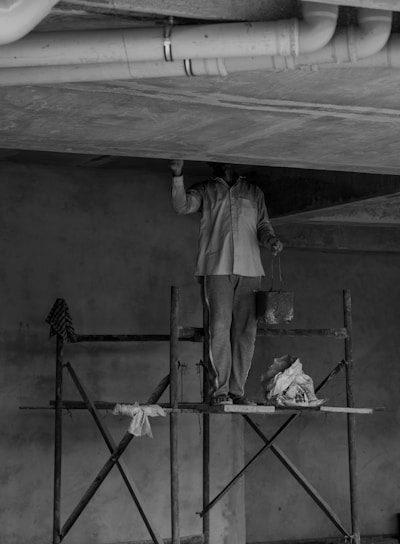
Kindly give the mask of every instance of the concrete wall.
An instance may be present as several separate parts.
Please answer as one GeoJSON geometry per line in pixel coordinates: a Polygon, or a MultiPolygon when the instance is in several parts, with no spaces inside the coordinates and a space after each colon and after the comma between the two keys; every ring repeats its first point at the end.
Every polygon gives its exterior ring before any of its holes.
{"type": "MultiPolygon", "coordinates": [[[[45,406],[54,396],[54,340],[49,340],[45,319],[57,296],[67,299],[76,330],[81,333],[167,333],[169,328],[169,286],[175,284],[181,288],[182,324],[201,326],[199,290],[192,277],[195,254],[198,218],[194,216],[178,217],[171,210],[169,178],[159,170],[103,170],[0,164],[1,329],[0,358],[1,447],[0,541],[9,544],[52,542],[53,437],[54,419],[51,410],[21,411],[19,406],[45,406]]],[[[325,254],[288,251],[282,255],[286,287],[296,292],[295,327],[336,327],[342,324],[341,289],[350,288],[353,294],[356,401],[359,406],[387,406],[386,412],[357,418],[362,534],[394,532],[398,501],[398,390],[399,256],[325,254]]],[[[245,524],[248,542],[338,535],[336,530],[268,451],[246,475],[246,524],[243,482],[212,510],[212,544],[245,544],[245,524]]],[[[168,370],[168,346],[163,344],[79,345],[66,347],[65,360],[69,360],[95,399],[119,402],[143,401],[168,370]]],[[[278,443],[337,511],[345,524],[349,525],[345,416],[337,415],[301,417],[278,443]]],[[[147,538],[147,532],[117,472],[112,472],[64,541],[73,544],[113,544],[147,538]]],[[[67,517],[109,454],[88,413],[75,411],[64,415],[62,522],[67,517]]],[[[168,461],[168,421],[153,419],[154,438],[135,439],[124,456],[149,507],[149,511],[162,537],[170,536],[168,461]]],[[[248,383],[249,396],[260,396],[259,377],[273,357],[287,352],[298,355],[317,384],[343,356],[343,343],[332,340],[259,339],[248,383]]],[[[181,509],[181,535],[201,533],[201,520],[195,513],[201,509],[201,431],[197,415],[180,417],[181,509]]],[[[242,423],[240,418],[212,417],[212,498],[243,464],[242,423]]],[[[196,366],[201,357],[201,345],[182,344],[181,360],[187,363],[182,394],[183,400],[198,400],[200,387],[196,366]]],[[[344,378],[340,375],[323,391],[330,404],[344,404],[344,378]]],[[[104,420],[117,441],[127,429],[128,421],[103,412],[104,420]]],[[[263,444],[250,428],[245,430],[247,459],[263,444]]],[[[260,427],[270,436],[284,417],[257,418],[260,427]]],[[[69,378],[65,377],[65,397],[80,399],[69,378]]],[[[269,271],[269,254],[263,254],[264,264],[269,271]]],[[[192,170],[189,181],[197,181],[192,170]]]]}
{"type": "MultiPolygon", "coordinates": [[[[359,407],[386,407],[385,412],[356,416],[361,531],[363,535],[396,534],[399,493],[398,473],[400,466],[398,455],[400,446],[398,385],[400,378],[398,325],[400,321],[400,289],[398,279],[400,260],[399,255],[317,253],[289,251],[282,255],[284,287],[295,292],[295,312],[294,327],[339,327],[343,325],[342,289],[350,289],[352,294],[354,336],[353,340],[355,401],[359,407]]],[[[300,539],[341,536],[337,530],[272,453],[268,450],[247,473],[246,484],[248,543],[282,539],[300,539]]],[[[346,448],[346,416],[333,414],[321,415],[301,416],[276,442],[337,513],[345,526],[350,530],[347,453],[346,448]]],[[[318,384],[344,356],[344,342],[331,339],[309,339],[259,338],[248,384],[249,394],[262,397],[258,378],[275,357],[288,353],[299,356],[304,370],[318,384]]],[[[328,398],[327,405],[345,406],[345,389],[344,374],[339,374],[320,392],[319,398],[328,398]]],[[[245,433],[246,456],[251,457],[263,444],[249,426],[245,433]]],[[[267,436],[271,436],[286,417],[255,418],[267,436]]],[[[265,266],[269,270],[269,258],[265,254],[265,266]]]]}
{"type": "MultiPolygon", "coordinates": [[[[1,281],[0,410],[2,439],[0,473],[0,541],[5,544],[41,544],[52,541],[53,444],[54,415],[51,410],[20,410],[19,406],[47,406],[50,399],[54,399],[55,341],[48,338],[49,328],[45,320],[56,298],[63,297],[68,303],[76,331],[80,333],[168,333],[170,286],[177,285],[181,288],[182,324],[201,326],[202,314],[198,287],[192,276],[196,249],[197,219],[177,217],[171,208],[169,175],[144,171],[113,171],[2,164],[0,172],[1,185],[0,212],[1,281]]],[[[70,362],[94,399],[121,402],[143,402],[169,370],[169,344],[66,345],[65,360],[70,362]]],[[[113,470],[65,539],[70,544],[111,544],[149,538],[147,531],[117,471],[113,470]]],[[[162,537],[170,537],[169,436],[168,421],[156,418],[151,420],[154,438],[136,438],[123,456],[142,494],[150,515],[162,537]]],[[[62,507],[61,517],[64,522],[109,455],[100,435],[88,412],[64,413],[62,507]]],[[[196,513],[201,510],[201,421],[195,414],[180,417],[181,535],[201,534],[202,521],[196,513]]],[[[212,427],[213,444],[211,493],[213,497],[243,464],[242,425],[235,417],[213,418],[212,427]]],[[[213,509],[211,525],[213,543],[244,544],[245,531],[242,484],[213,509]]],[[[201,345],[182,344],[181,361],[187,364],[180,399],[194,402],[200,398],[200,385],[196,366],[202,355],[201,345]]],[[[127,429],[130,420],[101,412],[115,440],[119,440],[127,429]]],[[[65,398],[80,400],[67,372],[65,378],[65,398]]]]}

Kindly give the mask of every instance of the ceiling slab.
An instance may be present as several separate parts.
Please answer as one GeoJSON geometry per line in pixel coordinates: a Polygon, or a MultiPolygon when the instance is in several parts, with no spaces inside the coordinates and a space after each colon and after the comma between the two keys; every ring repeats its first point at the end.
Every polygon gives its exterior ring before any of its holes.
{"type": "Polygon", "coordinates": [[[395,174],[400,173],[400,155],[398,151],[400,128],[400,71],[385,69],[331,70],[324,72],[253,72],[225,77],[208,77],[162,79],[84,84],[70,84],[0,88],[0,135],[3,148],[162,158],[181,157],[188,160],[222,160],[236,163],[312,169],[395,174]]]}
{"type": "MultiPolygon", "coordinates": [[[[240,164],[397,175],[400,171],[400,155],[398,148],[400,129],[400,70],[382,68],[338,67],[315,70],[304,67],[300,70],[243,72],[221,77],[161,78],[137,80],[33,86],[0,87],[0,130],[1,146],[10,150],[19,149],[108,156],[129,156],[167,159],[177,157],[193,161],[221,160],[240,164]]],[[[140,26],[150,13],[154,24],[164,24],[166,16],[177,14],[199,20],[213,17],[217,20],[263,18],[270,20],[298,16],[301,3],[290,0],[205,0],[201,2],[190,0],[73,0],[59,3],[39,29],[58,30],[88,24],[103,28],[130,24],[140,26]],[[81,15],[86,10],[94,10],[86,18],[81,15]]],[[[374,0],[374,8],[398,9],[400,1],[374,0]]],[[[347,5],[369,7],[370,1],[354,0],[347,5]]]]}

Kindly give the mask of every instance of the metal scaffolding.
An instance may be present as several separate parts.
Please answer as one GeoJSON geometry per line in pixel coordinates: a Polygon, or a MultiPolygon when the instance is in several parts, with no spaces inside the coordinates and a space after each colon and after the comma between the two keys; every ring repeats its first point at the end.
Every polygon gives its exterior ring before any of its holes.
{"type": "MultiPolygon", "coordinates": [[[[161,405],[169,415],[170,443],[171,544],[196,543],[210,544],[210,510],[235,484],[262,453],[269,450],[277,457],[337,528],[345,540],[360,544],[359,503],[355,433],[356,414],[373,414],[373,408],[355,408],[353,385],[352,324],[351,295],[349,290],[343,291],[343,304],[344,326],[336,329],[321,329],[259,328],[257,336],[292,336],[333,338],[344,342],[344,357],[317,387],[316,392],[344,368],[346,387],[346,407],[336,407],[320,406],[315,408],[299,407],[288,409],[265,405],[249,406],[228,405],[222,406],[209,406],[208,379],[207,373],[209,348],[208,329],[208,315],[204,309],[202,328],[180,326],[179,301],[179,289],[171,286],[170,331],[167,335],[136,335],[124,334],[102,335],[74,334],[74,342],[169,342],[169,374],[161,380],[148,399],[147,404],[156,404],[169,386],[169,403],[161,405]],[[303,413],[309,411],[316,413],[347,413],[347,444],[348,454],[351,528],[347,529],[333,510],[301,472],[275,443],[277,438],[303,413]],[[180,537],[179,514],[178,425],[179,413],[201,413],[203,421],[203,467],[202,533],[197,537],[180,537]],[[210,500],[210,415],[224,413],[241,415],[263,441],[264,445],[214,499],[210,500]],[[201,403],[178,403],[179,364],[179,345],[180,341],[191,342],[203,342],[203,398],[201,403]],[[289,417],[271,438],[265,436],[251,418],[251,414],[272,415],[285,413],[289,417]]],[[[159,534],[145,509],[137,487],[120,457],[135,437],[127,431],[117,445],[99,415],[99,409],[113,409],[116,403],[93,401],[70,363],[64,363],[64,337],[60,334],[56,335],[56,363],[55,400],[50,402],[50,408],[55,410],[54,489],[53,516],[53,544],[60,544],[112,469],[116,465],[143,520],[154,544],[163,544],[163,540],[159,534]],[[66,521],[62,525],[60,517],[61,496],[62,436],[62,414],[64,409],[87,409],[91,414],[110,452],[108,458],[66,521]],[[63,396],[63,381],[65,368],[69,373],[82,398],[81,402],[65,400],[63,396]]]]}

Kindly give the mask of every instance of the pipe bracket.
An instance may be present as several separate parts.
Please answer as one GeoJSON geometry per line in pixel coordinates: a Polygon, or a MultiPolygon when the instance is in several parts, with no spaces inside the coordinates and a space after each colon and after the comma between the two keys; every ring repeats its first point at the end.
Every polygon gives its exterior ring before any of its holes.
{"type": "Polygon", "coordinates": [[[195,77],[196,75],[193,71],[192,67],[192,63],[191,59],[184,59],[184,67],[185,73],[187,77],[195,77]]]}
{"type": "Polygon", "coordinates": [[[299,48],[299,23],[298,19],[294,18],[291,18],[289,24],[289,29],[290,51],[290,55],[297,57],[300,53],[299,48]]]}
{"type": "Polygon", "coordinates": [[[349,59],[351,63],[356,63],[358,59],[357,52],[357,45],[356,34],[355,29],[353,25],[352,25],[347,28],[348,43],[348,49],[349,59]]]}
{"type": "Polygon", "coordinates": [[[164,58],[166,62],[173,62],[172,45],[171,37],[172,33],[172,25],[168,25],[164,27],[163,48],[164,54],[164,58]]]}

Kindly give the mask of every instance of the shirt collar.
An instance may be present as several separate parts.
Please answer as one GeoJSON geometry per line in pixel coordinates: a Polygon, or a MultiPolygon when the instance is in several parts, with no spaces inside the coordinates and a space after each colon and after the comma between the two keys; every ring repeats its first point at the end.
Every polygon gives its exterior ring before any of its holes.
{"type": "Polygon", "coordinates": [[[226,182],[223,178],[216,176],[214,177],[212,177],[211,180],[215,182],[219,182],[223,184],[229,188],[231,188],[238,184],[238,182],[243,180],[246,179],[242,176],[238,176],[238,177],[235,182],[231,185],[226,182]]]}

